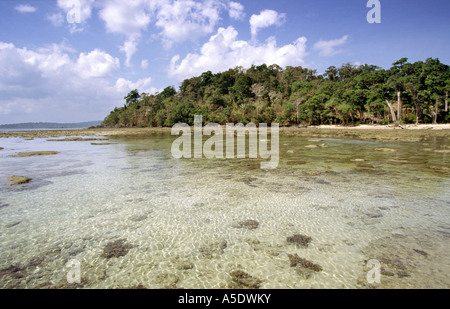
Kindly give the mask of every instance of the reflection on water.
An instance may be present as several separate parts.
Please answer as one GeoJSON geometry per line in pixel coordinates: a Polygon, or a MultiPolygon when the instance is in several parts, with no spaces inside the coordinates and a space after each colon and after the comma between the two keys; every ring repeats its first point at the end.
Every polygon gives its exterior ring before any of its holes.
{"type": "Polygon", "coordinates": [[[450,266],[447,260],[450,233],[449,152],[449,139],[434,139],[421,143],[386,143],[341,139],[280,136],[280,164],[275,170],[260,170],[260,159],[174,159],[169,151],[174,137],[162,133],[143,138],[110,138],[111,145],[93,145],[89,142],[50,142],[43,139],[26,140],[14,138],[0,140],[0,172],[0,286],[8,287],[45,288],[51,287],[126,288],[141,286],[149,288],[333,288],[376,287],[366,281],[367,261],[374,258],[380,260],[382,279],[378,287],[449,287],[448,277],[450,266]],[[78,260],[81,266],[81,283],[73,286],[67,283],[67,261],[78,260]],[[59,155],[21,158],[8,157],[18,151],[59,150],[59,155]],[[15,187],[9,185],[6,178],[12,175],[21,175],[34,179],[28,184],[15,187]],[[312,238],[305,246],[288,241],[294,234],[312,238]],[[298,262],[297,257],[311,262],[298,262]]]}

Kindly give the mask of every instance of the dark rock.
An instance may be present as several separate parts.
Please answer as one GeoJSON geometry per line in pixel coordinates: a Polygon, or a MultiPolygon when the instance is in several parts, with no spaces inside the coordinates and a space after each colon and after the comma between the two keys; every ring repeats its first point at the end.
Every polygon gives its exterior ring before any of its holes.
{"type": "Polygon", "coordinates": [[[115,143],[91,143],[91,145],[99,145],[97,146],[106,145],[111,145],[115,143]]]}
{"type": "Polygon", "coordinates": [[[314,263],[310,261],[300,257],[296,254],[293,255],[289,254],[288,255],[290,262],[290,266],[293,267],[300,266],[304,268],[312,270],[316,272],[318,272],[322,271],[322,267],[320,265],[314,264],[314,263]]]}
{"type": "Polygon", "coordinates": [[[147,287],[143,286],[145,285],[139,284],[134,286],[132,286],[125,289],[147,289],[147,287]]]}
{"type": "Polygon", "coordinates": [[[393,272],[389,271],[382,267],[380,271],[380,274],[386,276],[393,276],[396,274],[393,272]]]}
{"type": "Polygon", "coordinates": [[[259,224],[259,222],[255,220],[250,219],[242,222],[239,222],[238,225],[239,228],[254,229],[258,228],[259,224]]]}
{"type": "Polygon", "coordinates": [[[0,281],[4,281],[4,277],[8,277],[14,279],[19,279],[24,277],[26,272],[26,271],[24,267],[20,267],[15,265],[12,265],[6,268],[0,269],[0,281]]]}
{"type": "Polygon", "coordinates": [[[295,235],[287,237],[287,242],[290,244],[295,244],[303,247],[307,247],[308,245],[312,240],[312,238],[311,237],[299,234],[295,234],[295,235]]]}
{"type": "Polygon", "coordinates": [[[425,257],[429,256],[428,255],[428,253],[424,251],[417,249],[413,249],[415,252],[425,257]]]}
{"type": "Polygon", "coordinates": [[[218,241],[207,244],[203,246],[199,249],[200,253],[205,257],[210,259],[214,257],[215,256],[223,254],[223,250],[227,247],[227,241],[225,240],[218,240],[218,241]]]}
{"type": "Polygon", "coordinates": [[[107,258],[118,257],[125,256],[132,247],[133,249],[133,245],[129,244],[126,240],[122,239],[121,239],[114,241],[110,242],[104,247],[102,257],[107,258]]]}
{"type": "Polygon", "coordinates": [[[21,176],[10,176],[12,177],[8,177],[8,181],[9,181],[11,186],[14,185],[25,184],[31,181],[33,179],[21,176]]]}
{"type": "Polygon", "coordinates": [[[230,273],[231,278],[233,282],[237,285],[237,288],[242,288],[255,289],[259,288],[262,282],[260,279],[252,277],[252,276],[245,272],[241,270],[235,270],[230,273]]]}
{"type": "Polygon", "coordinates": [[[23,157],[38,156],[51,155],[55,155],[59,153],[60,152],[52,151],[38,151],[34,152],[21,152],[15,155],[11,155],[8,157],[23,157]]]}
{"type": "Polygon", "coordinates": [[[181,270],[188,270],[194,268],[194,264],[190,262],[186,261],[182,262],[180,262],[177,266],[178,269],[181,270]]]}
{"type": "Polygon", "coordinates": [[[91,138],[73,137],[66,137],[68,138],[60,139],[48,139],[47,141],[53,142],[58,141],[106,141],[110,139],[106,138],[91,138]]]}
{"type": "Polygon", "coordinates": [[[23,221],[16,221],[18,222],[14,222],[10,224],[6,225],[6,228],[10,228],[15,226],[21,223],[23,221]]]}

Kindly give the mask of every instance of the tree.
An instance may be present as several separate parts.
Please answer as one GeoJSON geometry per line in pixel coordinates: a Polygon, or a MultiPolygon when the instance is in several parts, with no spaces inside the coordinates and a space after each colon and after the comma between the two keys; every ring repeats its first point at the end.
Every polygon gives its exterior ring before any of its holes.
{"type": "Polygon", "coordinates": [[[123,98],[127,101],[126,102],[125,106],[128,107],[131,105],[136,104],[138,101],[140,97],[140,95],[137,89],[130,91],[126,97],[123,98]]]}
{"type": "Polygon", "coordinates": [[[166,87],[162,92],[155,95],[144,93],[140,95],[136,88],[123,98],[127,101],[124,106],[116,108],[105,118],[103,124],[110,126],[170,126],[177,122],[191,123],[194,115],[201,114],[206,122],[215,122],[223,124],[230,122],[244,122],[267,123],[275,121],[283,125],[305,122],[312,124],[330,123],[349,125],[359,119],[359,123],[393,121],[438,122],[450,120],[448,109],[448,92],[450,88],[450,67],[433,58],[408,64],[408,58],[402,58],[392,64],[391,68],[387,70],[368,64],[358,66],[347,63],[340,67],[330,66],[323,75],[317,75],[317,71],[299,67],[287,67],[283,69],[277,65],[253,65],[248,70],[238,67],[214,74],[210,71],[182,81],[178,93],[173,86],[166,87]],[[398,103],[398,108],[395,112],[395,99],[398,103]]]}
{"type": "Polygon", "coordinates": [[[404,79],[405,73],[403,69],[409,58],[401,58],[401,59],[393,63],[393,67],[391,69],[391,75],[387,82],[388,86],[390,86],[396,90],[397,96],[397,102],[398,106],[397,113],[397,118],[400,122],[402,119],[402,110],[403,106],[402,97],[402,92],[404,89],[405,80],[404,79]]]}

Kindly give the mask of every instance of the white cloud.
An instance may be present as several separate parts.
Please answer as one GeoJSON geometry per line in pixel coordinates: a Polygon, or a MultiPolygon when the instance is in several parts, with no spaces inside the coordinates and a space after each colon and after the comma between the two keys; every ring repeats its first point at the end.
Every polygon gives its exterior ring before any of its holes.
{"type": "Polygon", "coordinates": [[[62,13],[61,12],[57,12],[59,13],[50,14],[46,16],[47,20],[49,20],[52,24],[53,26],[57,27],[62,26],[62,25],[64,22],[64,17],[62,13]]]}
{"type": "Polygon", "coordinates": [[[74,50],[64,44],[54,44],[37,49],[19,48],[13,44],[0,42],[0,106],[0,123],[6,123],[30,121],[60,121],[64,122],[103,119],[115,106],[123,105],[123,98],[132,86],[152,90],[150,78],[143,78],[135,82],[115,77],[121,64],[118,59],[103,51],[96,49],[89,52],[77,54],[74,50]],[[86,120],[86,114],[93,118],[86,120]]]}
{"type": "Polygon", "coordinates": [[[156,14],[156,26],[161,29],[160,35],[166,47],[170,47],[173,43],[177,43],[190,40],[194,41],[200,37],[209,34],[213,32],[220,19],[220,11],[222,7],[219,1],[210,1],[198,2],[190,0],[179,0],[177,1],[168,1],[158,7],[156,14]]]}
{"type": "Polygon", "coordinates": [[[107,77],[114,71],[120,68],[120,63],[118,58],[114,58],[110,55],[102,51],[95,49],[87,54],[83,53],[80,54],[77,63],[76,69],[79,73],[82,78],[88,78],[107,77]]]}
{"type": "Polygon", "coordinates": [[[257,34],[259,30],[274,25],[280,26],[281,25],[285,22],[286,18],[286,14],[282,13],[279,13],[273,10],[264,10],[258,15],[252,15],[250,19],[250,23],[252,38],[254,38],[255,40],[257,34]]]}
{"type": "Polygon", "coordinates": [[[276,42],[273,37],[267,40],[265,44],[258,44],[250,42],[237,40],[238,33],[231,25],[227,28],[219,28],[216,34],[211,37],[208,42],[203,45],[199,54],[188,54],[185,58],[180,60],[180,56],[177,55],[172,58],[169,70],[169,76],[178,78],[180,80],[201,74],[201,73],[209,70],[217,73],[237,66],[248,67],[252,65],[271,64],[277,64],[283,67],[289,65],[295,66],[304,64],[304,57],[307,55],[306,50],[306,37],[301,37],[291,44],[278,47],[276,42]]]}
{"type": "Polygon", "coordinates": [[[127,38],[119,48],[124,53],[126,58],[125,63],[129,67],[131,64],[131,59],[137,50],[142,31],[146,30],[146,29],[149,24],[151,19],[150,15],[147,11],[149,2],[146,0],[126,1],[116,0],[112,1],[106,1],[102,3],[103,6],[99,13],[100,18],[105,22],[106,31],[123,35],[127,38]]]}
{"type": "Polygon", "coordinates": [[[99,4],[100,7],[99,16],[104,21],[107,32],[122,34],[126,37],[124,43],[119,47],[121,51],[125,53],[126,59],[125,63],[127,66],[131,65],[131,58],[136,52],[143,32],[147,30],[148,27],[152,22],[157,30],[156,38],[161,39],[165,48],[169,48],[175,43],[186,41],[194,41],[200,37],[214,32],[216,26],[220,19],[220,12],[224,5],[220,1],[214,0],[203,1],[183,0],[139,0],[131,1],[114,0],[110,1],[104,1],[99,4]]]}
{"type": "Polygon", "coordinates": [[[31,13],[36,12],[37,8],[30,5],[24,4],[26,5],[20,4],[22,5],[17,5],[15,8],[15,10],[21,13],[31,13]]]}
{"type": "Polygon", "coordinates": [[[136,37],[140,36],[142,30],[145,30],[150,22],[150,15],[146,12],[147,4],[147,0],[124,1],[120,0],[112,0],[110,1],[106,1],[102,3],[102,7],[99,13],[100,18],[105,22],[105,25],[108,32],[122,34],[128,37],[136,37]]]}
{"type": "Polygon", "coordinates": [[[343,50],[336,49],[336,48],[345,44],[349,36],[345,35],[341,38],[327,41],[321,40],[314,44],[313,49],[319,51],[319,55],[322,56],[331,56],[341,52],[343,50]]]}
{"type": "Polygon", "coordinates": [[[138,40],[139,39],[133,36],[127,39],[122,46],[119,47],[120,51],[124,52],[126,56],[125,66],[130,66],[131,64],[131,58],[137,50],[138,40]]]}
{"type": "Polygon", "coordinates": [[[158,91],[155,87],[150,87],[152,80],[149,76],[148,78],[139,79],[138,81],[134,82],[121,78],[117,79],[117,80],[114,87],[118,92],[123,93],[127,93],[131,91],[131,90],[138,89],[139,92],[144,92],[152,94],[156,93],[158,91]]]}
{"type": "Polygon", "coordinates": [[[229,14],[230,18],[237,20],[243,20],[245,17],[244,6],[241,4],[240,3],[231,1],[229,4],[229,14]]]}
{"type": "Polygon", "coordinates": [[[141,61],[141,68],[143,69],[147,69],[148,65],[148,60],[145,59],[141,61]]]}

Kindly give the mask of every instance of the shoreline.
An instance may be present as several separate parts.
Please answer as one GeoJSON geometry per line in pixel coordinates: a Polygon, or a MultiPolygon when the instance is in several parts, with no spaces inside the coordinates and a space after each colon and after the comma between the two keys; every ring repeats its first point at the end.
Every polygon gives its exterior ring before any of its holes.
{"type": "MultiPolygon", "coordinates": [[[[400,127],[391,125],[362,125],[351,127],[332,125],[309,126],[305,128],[295,127],[280,127],[280,134],[319,137],[344,137],[368,139],[393,140],[404,140],[405,137],[410,137],[415,140],[423,138],[427,136],[438,136],[449,137],[450,124],[422,124],[420,125],[405,125],[400,127]]],[[[45,130],[38,130],[28,131],[24,130],[10,131],[0,131],[0,138],[24,138],[28,139],[35,138],[48,138],[78,136],[101,136],[110,137],[133,136],[144,136],[149,134],[168,133],[172,132],[170,127],[135,128],[99,128],[77,129],[45,130]]]]}

